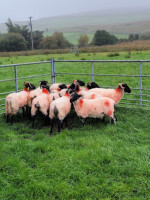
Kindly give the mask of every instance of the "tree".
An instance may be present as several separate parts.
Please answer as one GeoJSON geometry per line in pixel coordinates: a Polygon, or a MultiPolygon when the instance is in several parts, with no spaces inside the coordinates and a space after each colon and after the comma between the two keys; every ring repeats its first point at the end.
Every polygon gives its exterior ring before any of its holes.
{"type": "Polygon", "coordinates": [[[94,33],[94,37],[91,44],[99,46],[110,44],[116,44],[114,43],[118,42],[118,38],[108,32],[104,30],[97,30],[95,34],[94,33]]]}
{"type": "Polygon", "coordinates": [[[86,34],[82,34],[78,40],[78,47],[88,47],[89,38],[86,34]]]}
{"type": "Polygon", "coordinates": [[[5,34],[4,33],[1,37],[0,35],[0,51],[15,51],[26,50],[27,48],[27,43],[22,35],[21,35],[17,33],[9,33],[5,34]]]}
{"type": "Polygon", "coordinates": [[[65,37],[64,37],[62,32],[54,32],[52,36],[48,36],[42,39],[42,41],[40,43],[40,48],[47,49],[60,49],[67,48],[73,46],[70,42],[65,39],[65,37]]]}
{"type": "MultiPolygon", "coordinates": [[[[21,25],[13,24],[11,20],[12,19],[7,19],[9,20],[5,23],[7,27],[8,33],[18,33],[22,35],[25,39],[27,43],[27,48],[30,49],[31,49],[31,34],[29,29],[27,25],[19,26],[21,25]]],[[[35,49],[38,48],[40,43],[43,38],[43,31],[39,31],[37,30],[38,31],[33,31],[33,35],[34,45],[35,49]]]]}
{"type": "Polygon", "coordinates": [[[139,39],[139,35],[137,34],[130,34],[128,38],[129,42],[130,41],[138,40],[139,39]]]}
{"type": "Polygon", "coordinates": [[[39,48],[39,45],[43,38],[43,31],[41,31],[35,30],[37,31],[33,31],[33,38],[34,44],[34,48],[37,49],[39,48]]]}

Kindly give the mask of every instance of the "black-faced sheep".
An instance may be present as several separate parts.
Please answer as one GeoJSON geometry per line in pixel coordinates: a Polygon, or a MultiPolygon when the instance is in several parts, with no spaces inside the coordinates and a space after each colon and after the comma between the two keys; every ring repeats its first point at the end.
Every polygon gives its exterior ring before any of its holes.
{"type": "Polygon", "coordinates": [[[90,89],[89,91],[100,94],[101,95],[104,97],[107,97],[113,99],[115,102],[115,104],[118,104],[120,100],[121,100],[124,95],[125,91],[127,93],[131,93],[131,89],[129,88],[127,84],[123,83],[121,83],[121,85],[120,83],[116,89],[112,89],[96,88],[90,89]]]}
{"type": "Polygon", "coordinates": [[[26,82],[24,82],[24,90],[20,92],[16,93],[12,93],[7,96],[5,101],[6,117],[7,123],[9,119],[9,114],[11,117],[11,125],[13,121],[13,116],[16,115],[20,108],[23,108],[23,115],[24,113],[24,107],[27,106],[28,100],[29,95],[31,90],[35,89],[35,86],[33,84],[26,82]]]}
{"type": "Polygon", "coordinates": [[[112,120],[115,124],[116,123],[116,119],[114,116],[114,107],[115,103],[114,100],[106,97],[102,97],[94,99],[81,99],[82,95],[76,94],[78,93],[73,93],[71,96],[70,102],[73,103],[75,110],[76,114],[81,118],[83,125],[85,124],[85,120],[87,117],[96,118],[103,118],[106,114],[110,119],[111,122],[112,120]]]}
{"type": "Polygon", "coordinates": [[[61,127],[64,120],[69,113],[71,109],[70,97],[68,93],[66,92],[67,93],[63,96],[51,102],[49,112],[49,116],[51,120],[51,123],[50,136],[52,133],[54,121],[54,118],[57,118],[58,120],[58,132],[62,131],[61,130],[61,127]]]}

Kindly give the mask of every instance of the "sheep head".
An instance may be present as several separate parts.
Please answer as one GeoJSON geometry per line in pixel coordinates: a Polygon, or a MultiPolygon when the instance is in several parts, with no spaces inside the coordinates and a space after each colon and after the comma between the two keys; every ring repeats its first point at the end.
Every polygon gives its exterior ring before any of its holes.
{"type": "Polygon", "coordinates": [[[92,81],[88,83],[87,84],[87,88],[89,89],[96,88],[100,88],[98,84],[92,81]]]}
{"type": "Polygon", "coordinates": [[[70,103],[72,103],[80,98],[82,95],[78,95],[75,91],[71,96],[70,103]]]}
{"type": "Polygon", "coordinates": [[[73,83],[76,85],[85,86],[85,82],[78,80],[73,80],[72,84],[73,83]]]}
{"type": "Polygon", "coordinates": [[[119,89],[123,90],[124,92],[131,93],[131,89],[129,87],[126,83],[120,83],[119,85],[119,89]]]}
{"type": "Polygon", "coordinates": [[[36,88],[32,83],[28,82],[24,82],[24,85],[25,89],[30,90],[28,91],[35,89],[36,88]]]}

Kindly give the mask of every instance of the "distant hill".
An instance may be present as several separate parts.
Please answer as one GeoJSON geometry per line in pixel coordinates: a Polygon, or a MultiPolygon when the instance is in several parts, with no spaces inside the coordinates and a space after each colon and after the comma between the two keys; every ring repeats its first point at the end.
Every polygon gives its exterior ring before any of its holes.
{"type": "MultiPolygon", "coordinates": [[[[119,10],[110,10],[100,11],[100,10],[81,13],[54,17],[40,18],[42,19],[33,20],[33,30],[40,30],[44,31],[45,35],[49,35],[56,31],[60,31],[64,33],[71,41],[73,40],[71,38],[75,37],[75,38],[81,34],[84,33],[88,34],[91,38],[94,32],[99,29],[104,29],[110,32],[111,33],[124,36],[129,34],[132,33],[146,33],[150,32],[150,8],[146,8],[148,9],[143,9],[135,10],[131,9],[119,10]]],[[[5,24],[0,24],[0,32],[2,33],[7,31],[6,28],[5,24]]],[[[24,25],[29,23],[28,22],[13,22],[20,25],[24,25]]],[[[76,43],[74,40],[73,42],[76,43]]]]}

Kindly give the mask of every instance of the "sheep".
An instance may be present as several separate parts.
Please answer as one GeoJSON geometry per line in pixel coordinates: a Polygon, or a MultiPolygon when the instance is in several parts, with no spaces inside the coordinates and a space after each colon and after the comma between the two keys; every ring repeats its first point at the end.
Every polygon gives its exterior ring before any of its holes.
{"type": "Polygon", "coordinates": [[[49,86],[46,86],[45,85],[41,86],[42,88],[42,94],[34,98],[32,102],[31,110],[32,124],[32,128],[34,128],[35,114],[36,116],[37,111],[39,111],[46,117],[48,114],[50,101],[49,90],[49,86]]]}
{"type": "Polygon", "coordinates": [[[52,91],[57,90],[58,92],[63,89],[68,87],[67,86],[66,84],[59,83],[55,83],[53,84],[52,84],[50,88],[50,92],[54,92],[52,91]]]}
{"type": "Polygon", "coordinates": [[[58,120],[58,132],[62,131],[61,130],[62,125],[64,120],[69,113],[71,109],[70,97],[67,91],[66,94],[63,96],[51,102],[49,110],[49,117],[51,120],[51,124],[50,135],[52,135],[53,126],[54,122],[54,118],[58,118],[59,122],[58,120]]]}
{"type": "MultiPolygon", "coordinates": [[[[103,96],[97,93],[93,92],[92,92],[89,90],[81,90],[80,86],[78,85],[72,84],[69,89],[71,89],[73,93],[73,91],[74,91],[80,95],[82,95],[82,98],[87,99],[92,99],[97,98],[103,96]]],[[[94,85],[90,85],[90,87],[93,87],[94,85]]],[[[95,82],[93,83],[95,84],[95,82]]]]}
{"type": "Polygon", "coordinates": [[[16,93],[12,93],[7,96],[6,97],[5,103],[6,115],[6,120],[8,123],[9,119],[9,114],[11,117],[11,125],[13,121],[13,116],[16,115],[20,108],[22,108],[23,110],[23,114],[24,116],[24,107],[27,106],[28,101],[28,97],[31,90],[35,89],[35,86],[33,84],[26,82],[24,82],[24,87],[23,91],[16,93]]]}
{"type": "Polygon", "coordinates": [[[45,86],[49,83],[46,81],[39,81],[40,85],[39,87],[32,91],[30,93],[28,100],[28,108],[31,108],[32,100],[36,97],[42,94],[42,90],[41,85],[45,85],[45,86]]]}
{"type": "Polygon", "coordinates": [[[80,87],[81,85],[85,85],[85,83],[81,81],[77,80],[74,80],[72,84],[71,83],[70,88],[75,90],[77,92],[84,91],[88,91],[89,89],[96,88],[100,88],[99,85],[92,81],[86,84],[88,85],[85,87],[80,87]]]}
{"type": "Polygon", "coordinates": [[[130,93],[131,93],[131,89],[129,88],[127,84],[123,83],[121,83],[121,85],[120,83],[116,89],[112,89],[96,88],[90,89],[89,91],[100,94],[101,95],[105,97],[106,97],[110,98],[114,100],[116,105],[118,104],[124,95],[125,92],[130,93]]]}
{"type": "Polygon", "coordinates": [[[116,119],[114,116],[114,109],[115,101],[112,99],[105,97],[98,98],[94,99],[85,99],[79,98],[83,96],[76,93],[73,93],[71,96],[70,102],[73,103],[76,114],[80,117],[83,124],[84,126],[85,124],[85,120],[87,117],[96,118],[102,118],[106,115],[110,118],[110,122],[112,122],[116,123],[116,119]]]}

